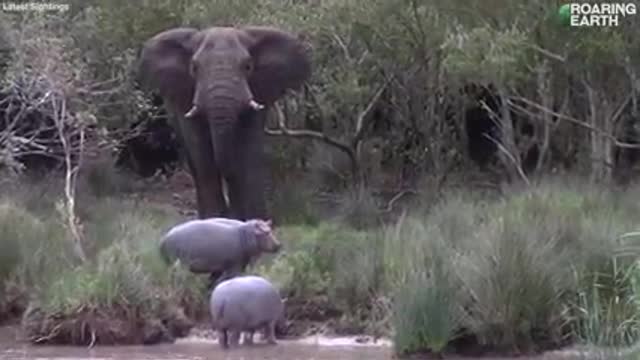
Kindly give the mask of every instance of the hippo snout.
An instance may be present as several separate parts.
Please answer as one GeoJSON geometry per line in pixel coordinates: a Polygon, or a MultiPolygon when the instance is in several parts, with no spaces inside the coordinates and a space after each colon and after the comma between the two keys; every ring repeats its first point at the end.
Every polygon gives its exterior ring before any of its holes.
{"type": "Polygon", "coordinates": [[[277,240],[276,238],[272,238],[271,245],[272,243],[271,250],[271,251],[275,253],[276,252],[280,251],[282,248],[282,243],[277,240]]]}

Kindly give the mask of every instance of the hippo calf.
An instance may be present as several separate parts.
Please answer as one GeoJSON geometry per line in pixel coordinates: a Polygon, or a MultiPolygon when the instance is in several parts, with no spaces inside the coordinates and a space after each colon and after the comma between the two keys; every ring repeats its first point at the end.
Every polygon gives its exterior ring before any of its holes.
{"type": "Polygon", "coordinates": [[[232,277],[244,271],[249,263],[256,260],[263,253],[275,253],[280,250],[281,244],[273,233],[270,220],[266,221],[257,219],[244,221],[222,218],[203,219],[191,220],[173,227],[165,235],[161,241],[160,250],[162,257],[169,263],[177,259],[186,265],[191,272],[199,274],[204,273],[211,274],[212,281],[221,280],[232,277]]]}
{"type": "Polygon", "coordinates": [[[223,281],[215,287],[211,294],[210,301],[210,312],[213,330],[217,332],[220,345],[224,348],[238,345],[241,333],[245,331],[244,344],[252,344],[254,332],[260,329],[264,330],[264,337],[268,344],[276,345],[275,330],[276,326],[284,321],[284,302],[281,298],[278,290],[267,280],[260,276],[246,275],[223,281]]]}

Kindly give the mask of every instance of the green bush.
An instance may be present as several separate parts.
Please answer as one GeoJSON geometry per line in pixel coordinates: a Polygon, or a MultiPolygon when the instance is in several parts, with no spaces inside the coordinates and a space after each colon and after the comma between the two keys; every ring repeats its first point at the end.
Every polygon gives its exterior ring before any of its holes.
{"type": "Polygon", "coordinates": [[[628,241],[618,241],[619,234],[637,229],[636,203],[617,201],[613,192],[593,187],[568,186],[551,182],[522,192],[509,194],[501,200],[486,202],[464,201],[459,198],[447,199],[426,216],[407,216],[388,229],[386,239],[385,268],[392,284],[400,284],[394,315],[396,347],[400,353],[420,350],[441,351],[444,343],[465,334],[475,337],[480,343],[492,348],[506,350],[538,350],[572,341],[584,341],[592,344],[624,346],[638,340],[636,297],[633,289],[639,249],[628,241]],[[444,285],[434,285],[441,277],[432,275],[434,267],[449,276],[444,285]],[[614,261],[620,251],[625,251],[626,262],[614,261]],[[455,301],[443,301],[447,296],[455,301]]]}
{"type": "Polygon", "coordinates": [[[42,236],[42,224],[32,215],[12,202],[4,200],[0,204],[0,280],[3,284],[23,260],[20,248],[21,243],[37,240],[42,236]]]}
{"type": "Polygon", "coordinates": [[[347,316],[344,320],[352,326],[361,327],[366,325],[366,318],[370,315],[375,297],[382,294],[385,286],[382,258],[382,237],[373,232],[358,231],[337,223],[323,223],[316,227],[302,226],[286,226],[278,229],[278,235],[284,246],[284,252],[270,261],[262,260],[255,271],[271,279],[282,289],[285,295],[294,301],[328,301],[327,306],[347,316]]]}
{"type": "Polygon", "coordinates": [[[396,351],[401,354],[409,354],[424,351],[431,351],[435,353],[442,353],[448,345],[457,336],[462,320],[462,308],[460,302],[461,296],[457,293],[460,289],[457,280],[443,263],[445,257],[439,258],[428,268],[418,270],[402,283],[397,285],[394,297],[393,322],[393,338],[396,351]]]}
{"type": "MultiPolygon", "coordinates": [[[[191,325],[188,319],[199,319],[206,314],[206,295],[207,279],[192,274],[179,265],[170,268],[162,259],[158,250],[158,243],[163,233],[182,219],[176,211],[157,207],[152,204],[111,197],[92,198],[91,207],[82,202],[80,214],[83,233],[83,247],[87,250],[88,260],[84,263],[79,262],[73,253],[69,234],[58,212],[51,206],[40,207],[37,212],[31,211],[21,204],[32,196],[28,193],[16,192],[11,197],[8,190],[0,202],[0,245],[1,249],[0,286],[3,301],[0,305],[0,319],[5,317],[4,311],[15,311],[16,306],[23,309],[29,305],[23,319],[26,337],[34,341],[45,338],[50,342],[84,344],[94,340],[99,343],[152,342],[170,339],[185,332],[191,325]],[[17,293],[5,294],[5,288],[17,293]],[[94,338],[88,336],[85,330],[93,333],[94,338]],[[21,304],[8,304],[12,301],[21,301],[21,304]]],[[[45,189],[46,196],[38,197],[49,203],[51,195],[45,189]]]]}
{"type": "Polygon", "coordinates": [[[638,325],[636,320],[637,260],[640,252],[628,235],[623,242],[618,235],[637,229],[637,203],[621,199],[615,192],[591,185],[551,180],[521,191],[512,191],[503,197],[487,200],[462,193],[448,194],[435,206],[408,213],[383,229],[356,230],[340,223],[322,223],[318,226],[286,226],[277,230],[287,250],[275,258],[261,263],[256,271],[275,280],[291,300],[324,297],[352,323],[365,323],[368,330],[379,326],[373,312],[375,300],[382,296],[391,298],[390,323],[382,326],[391,331],[397,351],[404,354],[420,351],[442,352],[459,350],[452,347],[460,337],[475,338],[479,346],[504,351],[538,351],[575,341],[598,345],[627,345],[637,338],[638,325]],[[616,260],[621,252],[626,256],[624,261],[616,260]]]}
{"type": "Polygon", "coordinates": [[[21,205],[19,199],[11,199],[4,197],[0,202],[0,243],[2,247],[2,279],[0,279],[0,286],[9,280],[23,286],[35,286],[47,283],[74,262],[70,247],[66,240],[67,233],[61,222],[53,217],[43,218],[26,209],[21,205]]]}
{"type": "MultiPolygon", "coordinates": [[[[447,194],[440,203],[410,212],[383,228],[368,227],[360,230],[341,222],[323,222],[317,225],[285,225],[275,230],[285,247],[276,256],[263,256],[252,272],[263,274],[280,287],[292,306],[291,319],[337,320],[336,329],[346,325],[352,331],[381,331],[392,336],[398,353],[454,351],[458,338],[475,338],[479,346],[508,351],[538,350],[561,345],[569,341],[602,346],[629,346],[639,338],[638,266],[637,205],[610,190],[592,186],[549,181],[499,198],[484,200],[461,193],[447,194]]],[[[54,207],[22,206],[22,196],[33,195],[16,191],[13,199],[6,193],[0,205],[0,225],[2,253],[2,285],[20,288],[31,297],[31,307],[25,316],[25,330],[35,339],[54,327],[56,319],[68,319],[64,326],[71,335],[54,341],[85,343],[88,337],[73,338],[73,331],[81,321],[122,317],[131,323],[141,314],[159,324],[179,309],[192,319],[206,315],[206,277],[195,276],[178,264],[169,268],[159,256],[157,245],[164,231],[182,219],[178,212],[143,201],[109,197],[93,198],[90,208],[85,202],[79,206],[89,261],[81,265],[72,255],[69,236],[54,207]]],[[[113,333],[98,333],[104,342],[121,341],[113,333]]],[[[50,196],[36,197],[50,202],[50,196]]]]}
{"type": "Polygon", "coordinates": [[[572,303],[572,327],[578,341],[584,344],[594,345],[604,347],[627,347],[635,345],[640,339],[640,304],[638,300],[638,261],[627,262],[622,258],[615,257],[602,264],[603,268],[599,269],[592,269],[578,278],[580,285],[576,298],[572,303]]]}

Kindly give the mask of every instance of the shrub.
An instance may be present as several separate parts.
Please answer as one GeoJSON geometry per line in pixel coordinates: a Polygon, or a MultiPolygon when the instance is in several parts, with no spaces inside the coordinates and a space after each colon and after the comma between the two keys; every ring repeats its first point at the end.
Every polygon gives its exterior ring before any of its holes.
{"type": "Polygon", "coordinates": [[[295,318],[319,320],[327,320],[340,314],[345,314],[343,325],[351,329],[356,328],[361,329],[366,325],[376,297],[383,293],[384,275],[382,256],[381,237],[372,232],[358,231],[338,223],[324,223],[316,227],[302,226],[286,226],[278,229],[278,235],[284,245],[285,251],[271,261],[262,260],[256,271],[271,279],[283,290],[283,294],[289,298],[288,303],[292,305],[295,318]],[[305,304],[298,313],[295,308],[300,304],[305,304]]]}
{"type": "Polygon", "coordinates": [[[456,197],[436,206],[426,215],[405,216],[386,231],[385,268],[392,284],[398,284],[394,315],[396,347],[399,352],[428,351],[440,352],[444,347],[443,340],[453,346],[456,336],[470,337],[486,348],[508,351],[535,351],[558,346],[576,340],[598,345],[628,345],[637,340],[636,303],[634,289],[638,249],[632,242],[619,240],[618,235],[638,227],[633,215],[637,204],[617,201],[615,193],[592,186],[568,186],[553,181],[521,192],[507,194],[502,200],[479,202],[456,197]],[[620,251],[624,252],[626,261],[616,260],[620,251]],[[455,312],[455,304],[465,311],[455,312]],[[446,303],[445,298],[456,299],[446,303]]]}
{"type": "MultiPolygon", "coordinates": [[[[156,207],[151,204],[110,197],[94,198],[92,208],[85,207],[82,213],[85,246],[90,249],[88,261],[80,264],[73,255],[69,235],[54,208],[49,206],[41,207],[38,212],[33,212],[20,205],[27,192],[15,192],[11,198],[8,191],[0,200],[0,233],[1,261],[0,286],[3,301],[0,305],[0,318],[4,318],[8,313],[27,308],[23,316],[23,328],[28,339],[38,343],[86,344],[94,342],[102,344],[149,343],[171,340],[177,336],[184,336],[195,320],[207,314],[206,279],[192,274],[179,265],[168,267],[161,258],[157,246],[163,233],[181,218],[175,211],[156,207]]],[[[43,199],[50,201],[48,193],[43,199]]]]}
{"type": "Polygon", "coordinates": [[[457,279],[448,272],[448,268],[443,264],[444,258],[439,258],[429,268],[420,270],[413,274],[401,284],[397,285],[393,312],[394,346],[398,354],[408,354],[425,351],[431,351],[437,354],[442,353],[450,342],[454,340],[458,333],[462,318],[462,309],[459,304],[460,298],[458,293],[460,289],[457,279]]]}

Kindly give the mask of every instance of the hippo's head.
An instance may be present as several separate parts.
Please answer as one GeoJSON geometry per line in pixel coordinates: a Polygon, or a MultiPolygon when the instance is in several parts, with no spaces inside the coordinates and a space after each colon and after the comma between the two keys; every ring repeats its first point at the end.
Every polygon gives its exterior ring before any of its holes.
{"type": "Polygon", "coordinates": [[[275,235],[272,228],[272,220],[253,220],[254,228],[254,234],[255,234],[258,246],[262,251],[273,253],[277,252],[281,249],[282,245],[278,240],[275,235]]]}

